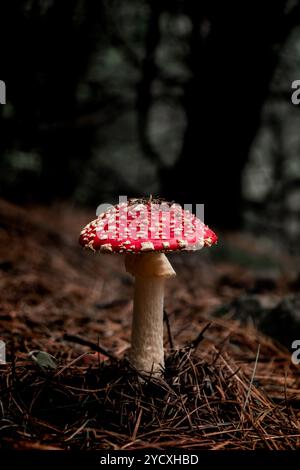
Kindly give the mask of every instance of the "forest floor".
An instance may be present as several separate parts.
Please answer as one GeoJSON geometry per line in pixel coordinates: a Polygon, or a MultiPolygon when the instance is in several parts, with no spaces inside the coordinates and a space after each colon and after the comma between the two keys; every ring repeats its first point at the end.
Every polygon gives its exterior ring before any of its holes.
{"type": "Polygon", "coordinates": [[[122,256],[93,254],[81,249],[78,243],[79,231],[94,217],[93,213],[70,206],[21,208],[0,200],[0,339],[6,343],[7,363],[0,365],[0,444],[3,448],[26,449],[132,449],[149,448],[166,449],[171,447],[209,449],[294,449],[300,447],[300,367],[292,364],[290,350],[257,330],[251,319],[235,317],[230,306],[239,299],[257,297],[264,308],[272,308],[291,290],[297,276],[292,259],[265,241],[259,241],[247,234],[222,234],[218,246],[195,253],[181,253],[169,257],[178,275],[167,283],[165,304],[171,332],[165,336],[166,368],[164,377],[141,381],[124,359],[130,340],[133,281],[125,272],[122,256]],[[90,346],[71,341],[73,335],[91,342],[90,346]],[[103,354],[93,352],[97,345],[104,348],[103,354]]]}

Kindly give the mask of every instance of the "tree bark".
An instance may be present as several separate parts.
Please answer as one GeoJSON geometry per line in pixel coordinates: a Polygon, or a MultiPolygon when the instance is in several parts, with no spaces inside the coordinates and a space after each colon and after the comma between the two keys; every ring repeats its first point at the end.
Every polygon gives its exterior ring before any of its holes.
{"type": "Polygon", "coordinates": [[[190,2],[187,13],[192,24],[192,30],[188,63],[192,76],[185,90],[184,101],[187,123],[182,150],[180,157],[171,171],[162,170],[162,187],[165,195],[169,198],[179,199],[183,203],[205,203],[206,223],[212,222],[226,228],[236,228],[241,224],[242,192],[242,176],[251,145],[259,127],[262,107],[266,99],[270,83],[278,58],[278,51],[274,52],[274,45],[284,41],[290,29],[284,22],[284,13],[285,1],[273,2],[262,2],[255,0],[251,2],[234,2],[234,5],[197,2],[190,2]]]}

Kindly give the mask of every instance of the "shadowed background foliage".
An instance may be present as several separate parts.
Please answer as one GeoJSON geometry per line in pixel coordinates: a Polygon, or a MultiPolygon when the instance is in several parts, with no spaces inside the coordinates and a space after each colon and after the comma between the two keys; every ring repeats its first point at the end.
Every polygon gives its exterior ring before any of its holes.
{"type": "Polygon", "coordinates": [[[94,206],[106,200],[115,200],[119,194],[142,195],[153,193],[185,203],[206,203],[206,221],[227,228],[236,228],[243,223],[257,230],[265,229],[266,213],[270,230],[293,240],[299,236],[300,180],[300,164],[299,109],[291,103],[291,82],[300,77],[300,4],[296,1],[253,0],[245,2],[170,0],[155,1],[89,0],[12,0],[1,7],[1,50],[0,79],[5,81],[7,89],[7,104],[0,107],[0,196],[21,203],[46,203],[63,200],[94,206]]]}

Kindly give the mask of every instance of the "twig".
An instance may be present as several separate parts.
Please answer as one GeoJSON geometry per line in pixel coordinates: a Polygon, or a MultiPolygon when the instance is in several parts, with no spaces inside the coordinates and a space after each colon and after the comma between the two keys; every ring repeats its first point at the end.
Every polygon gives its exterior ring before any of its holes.
{"type": "Polygon", "coordinates": [[[59,370],[55,373],[55,377],[56,377],[61,374],[67,369],[74,365],[75,363],[79,361],[84,357],[90,353],[86,352],[82,354],[74,359],[69,363],[64,366],[59,370]]]}
{"type": "Polygon", "coordinates": [[[66,342],[67,341],[86,346],[95,351],[99,352],[115,362],[118,361],[117,357],[115,356],[104,348],[103,347],[92,342],[79,337],[75,335],[64,334],[63,338],[66,342]]]}
{"type": "Polygon", "coordinates": [[[249,387],[247,393],[245,401],[243,408],[243,411],[245,411],[248,401],[250,396],[251,390],[256,372],[258,362],[260,351],[260,343],[258,346],[255,362],[251,378],[249,387]]]}
{"type": "Polygon", "coordinates": [[[211,323],[210,321],[201,331],[194,340],[191,341],[188,346],[189,349],[196,349],[200,343],[204,338],[204,334],[209,327],[210,327],[211,323]]]}
{"type": "Polygon", "coordinates": [[[90,420],[91,419],[87,419],[79,428],[75,430],[76,431],[72,433],[69,437],[65,439],[65,442],[72,440],[74,437],[82,431],[83,431],[85,427],[86,427],[90,420]]]}
{"type": "Polygon", "coordinates": [[[136,440],[137,434],[140,424],[142,416],[143,410],[143,408],[141,408],[139,413],[138,416],[137,420],[135,424],[132,436],[132,441],[134,441],[136,440]]]}
{"type": "Polygon", "coordinates": [[[169,319],[168,315],[165,309],[164,312],[164,320],[166,323],[167,328],[168,338],[170,344],[170,348],[173,350],[174,348],[174,344],[171,331],[169,319]]]}

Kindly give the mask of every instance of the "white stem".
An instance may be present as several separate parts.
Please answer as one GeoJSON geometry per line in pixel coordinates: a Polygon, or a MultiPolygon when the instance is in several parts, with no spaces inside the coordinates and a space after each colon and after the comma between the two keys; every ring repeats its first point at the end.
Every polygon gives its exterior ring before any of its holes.
{"type": "Polygon", "coordinates": [[[154,374],[159,373],[164,366],[163,329],[163,312],[164,290],[164,278],[144,278],[136,277],[135,282],[134,302],[132,332],[132,343],[129,358],[133,365],[139,370],[146,372],[153,371],[154,374]]]}
{"type": "Polygon", "coordinates": [[[133,311],[132,338],[132,345],[129,354],[129,360],[138,370],[159,375],[164,366],[163,329],[164,288],[165,280],[170,277],[174,276],[175,272],[166,257],[163,253],[145,253],[140,255],[127,255],[125,259],[126,270],[132,274],[135,278],[134,306],[133,311]]]}

